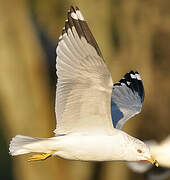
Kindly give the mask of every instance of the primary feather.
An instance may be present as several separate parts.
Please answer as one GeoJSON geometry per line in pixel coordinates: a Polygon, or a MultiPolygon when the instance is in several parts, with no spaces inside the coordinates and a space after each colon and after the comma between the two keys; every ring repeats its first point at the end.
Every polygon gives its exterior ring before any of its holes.
{"type": "Polygon", "coordinates": [[[120,129],[121,129],[125,122],[136,114],[140,113],[141,112],[142,104],[144,100],[144,89],[142,81],[140,76],[138,72],[131,71],[127,73],[126,73],[122,79],[117,83],[116,83],[113,85],[111,101],[111,111],[113,124],[115,128],[120,129]]]}

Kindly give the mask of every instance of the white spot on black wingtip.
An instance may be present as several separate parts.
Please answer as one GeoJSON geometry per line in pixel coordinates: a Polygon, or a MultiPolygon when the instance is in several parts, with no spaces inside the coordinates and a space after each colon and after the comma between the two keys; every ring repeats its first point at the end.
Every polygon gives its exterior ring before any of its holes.
{"type": "Polygon", "coordinates": [[[68,19],[66,19],[65,22],[68,22],[68,19]]]}
{"type": "Polygon", "coordinates": [[[62,32],[65,32],[65,27],[63,27],[62,30],[62,32]]]}
{"type": "Polygon", "coordinates": [[[141,77],[138,73],[135,73],[137,80],[142,80],[141,77]]]}
{"type": "Polygon", "coordinates": [[[79,11],[81,10],[76,10],[76,13],[79,20],[84,21],[84,18],[81,12],[79,11]]]}
{"type": "Polygon", "coordinates": [[[127,80],[127,84],[130,85],[132,83],[128,81],[127,80]]]}
{"type": "Polygon", "coordinates": [[[137,93],[138,95],[141,99],[141,104],[144,100],[144,89],[142,81],[140,76],[138,72],[131,71],[127,73],[126,73],[124,77],[118,82],[114,84],[113,89],[114,87],[121,88],[122,85],[124,84],[129,88],[131,89],[133,93],[137,93]]]}
{"type": "Polygon", "coordinates": [[[133,79],[137,79],[136,75],[134,74],[130,74],[131,78],[133,79]]]}
{"type": "Polygon", "coordinates": [[[126,84],[124,83],[120,83],[121,86],[122,84],[122,86],[126,84]]]}
{"type": "Polygon", "coordinates": [[[71,16],[72,18],[76,20],[78,20],[77,14],[73,12],[72,11],[71,16]]]}

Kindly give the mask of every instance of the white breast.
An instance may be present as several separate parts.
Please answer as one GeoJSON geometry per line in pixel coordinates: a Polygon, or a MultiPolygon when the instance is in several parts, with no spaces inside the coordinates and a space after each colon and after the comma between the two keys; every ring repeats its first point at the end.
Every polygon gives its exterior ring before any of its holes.
{"type": "Polygon", "coordinates": [[[54,154],[56,155],[66,159],[76,160],[89,161],[104,161],[119,160],[123,160],[124,154],[122,153],[126,152],[123,150],[121,153],[123,138],[121,134],[117,134],[112,136],[102,135],[98,135],[92,136],[88,135],[69,134],[71,135],[62,136],[58,137],[58,148],[59,150],[54,154]]]}

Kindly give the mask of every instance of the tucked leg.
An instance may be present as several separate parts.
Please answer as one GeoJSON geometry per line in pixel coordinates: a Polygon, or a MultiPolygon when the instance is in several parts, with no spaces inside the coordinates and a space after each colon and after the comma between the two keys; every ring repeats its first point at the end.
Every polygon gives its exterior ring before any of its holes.
{"type": "Polygon", "coordinates": [[[46,160],[48,158],[52,156],[52,154],[56,152],[57,151],[52,151],[48,153],[38,154],[36,154],[32,156],[28,159],[29,162],[36,161],[46,160]]]}

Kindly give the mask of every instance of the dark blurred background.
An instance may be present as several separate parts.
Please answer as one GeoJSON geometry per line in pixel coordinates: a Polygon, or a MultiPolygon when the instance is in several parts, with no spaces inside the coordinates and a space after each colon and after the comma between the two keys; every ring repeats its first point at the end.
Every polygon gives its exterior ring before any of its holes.
{"type": "Polygon", "coordinates": [[[123,129],[132,135],[144,140],[153,139],[160,141],[164,139],[170,132],[170,122],[169,118],[170,100],[170,1],[154,0],[132,0],[128,1],[122,0],[51,0],[47,1],[43,0],[0,0],[0,180],[44,180],[48,179],[71,180],[131,180],[136,179],[141,180],[145,179],[143,175],[135,174],[129,170],[124,162],[93,163],[68,161],[57,158],[51,158],[42,162],[28,163],[27,159],[29,155],[14,157],[9,156],[8,149],[10,139],[17,134],[20,134],[39,137],[49,137],[54,135],[52,131],[55,129],[55,114],[54,110],[55,98],[56,77],[55,72],[55,50],[57,42],[66,18],[67,11],[70,5],[77,5],[83,13],[100,47],[108,67],[112,73],[113,81],[117,81],[128,71],[132,69],[140,72],[145,86],[145,99],[142,112],[127,123],[123,129]]]}

